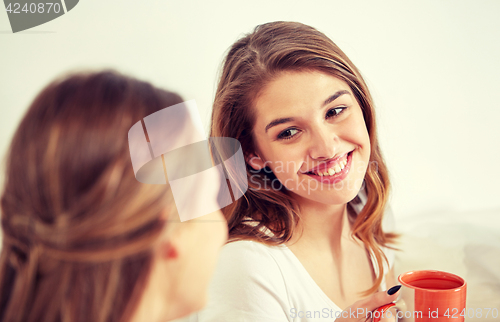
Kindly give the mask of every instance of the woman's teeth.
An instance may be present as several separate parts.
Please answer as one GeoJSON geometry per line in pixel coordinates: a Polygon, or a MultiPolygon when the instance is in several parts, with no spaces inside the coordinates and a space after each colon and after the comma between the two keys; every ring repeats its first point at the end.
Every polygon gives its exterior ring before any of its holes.
{"type": "Polygon", "coordinates": [[[347,160],[344,160],[340,162],[341,163],[335,165],[331,168],[323,170],[319,172],[312,172],[316,175],[321,176],[331,176],[341,172],[345,167],[347,163],[347,160]]]}

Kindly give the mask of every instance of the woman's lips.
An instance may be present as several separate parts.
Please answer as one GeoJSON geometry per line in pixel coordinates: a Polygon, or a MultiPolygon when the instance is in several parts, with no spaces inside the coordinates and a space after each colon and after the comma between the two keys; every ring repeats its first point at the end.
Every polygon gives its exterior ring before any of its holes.
{"type": "Polygon", "coordinates": [[[323,183],[332,184],[338,183],[347,177],[348,174],[350,170],[352,163],[352,151],[348,153],[346,161],[347,161],[346,165],[344,167],[341,171],[330,176],[331,175],[325,176],[326,175],[321,176],[310,172],[304,173],[314,179],[319,181],[323,183]]]}
{"type": "Polygon", "coordinates": [[[343,168],[347,162],[347,157],[350,152],[348,152],[336,158],[325,163],[322,163],[305,173],[310,173],[318,175],[332,175],[341,170],[341,166],[343,168]],[[334,170],[332,174],[329,170],[334,170]]]}

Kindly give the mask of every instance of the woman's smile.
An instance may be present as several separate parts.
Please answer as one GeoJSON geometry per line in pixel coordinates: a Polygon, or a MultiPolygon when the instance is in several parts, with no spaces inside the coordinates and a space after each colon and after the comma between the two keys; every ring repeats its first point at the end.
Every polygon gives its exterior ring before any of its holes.
{"type": "Polygon", "coordinates": [[[348,175],[351,168],[352,162],[352,151],[350,151],[333,160],[321,164],[305,173],[303,174],[310,176],[312,179],[320,181],[321,183],[330,184],[335,184],[345,179],[348,175]]]}

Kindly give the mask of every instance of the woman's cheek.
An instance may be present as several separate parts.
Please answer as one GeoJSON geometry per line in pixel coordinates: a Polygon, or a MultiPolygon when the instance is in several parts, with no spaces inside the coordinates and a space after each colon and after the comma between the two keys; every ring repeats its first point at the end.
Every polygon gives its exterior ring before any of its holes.
{"type": "MultiPolygon", "coordinates": [[[[274,174],[281,185],[285,186],[288,190],[293,191],[295,191],[297,186],[296,182],[297,178],[293,175],[294,174],[285,170],[287,170],[285,166],[285,164],[282,165],[284,166],[277,167],[272,169],[274,174]]],[[[273,187],[274,188],[279,189],[279,185],[276,181],[271,183],[273,187]]]]}
{"type": "Polygon", "coordinates": [[[355,168],[358,174],[363,175],[366,173],[368,164],[367,162],[363,160],[358,160],[360,161],[356,161],[355,168]]]}

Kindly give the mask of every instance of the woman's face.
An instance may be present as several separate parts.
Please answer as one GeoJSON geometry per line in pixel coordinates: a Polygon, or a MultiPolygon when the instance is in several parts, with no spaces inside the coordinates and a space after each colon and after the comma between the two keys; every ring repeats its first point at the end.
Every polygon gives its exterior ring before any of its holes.
{"type": "MultiPolygon", "coordinates": [[[[255,113],[255,121],[253,136],[256,151],[246,159],[255,170],[268,166],[283,185],[294,194],[299,201],[304,199],[325,204],[342,204],[354,199],[361,187],[369,161],[370,151],[370,141],[361,109],[349,86],[343,81],[330,75],[315,71],[285,72],[268,84],[261,92],[254,103],[255,113]]],[[[276,182],[269,182],[275,189],[280,185],[276,182]]]]}

